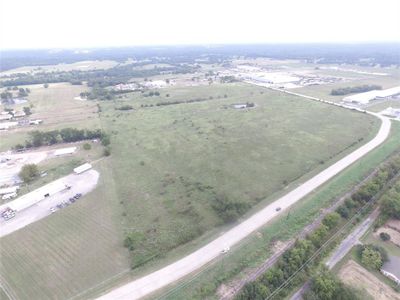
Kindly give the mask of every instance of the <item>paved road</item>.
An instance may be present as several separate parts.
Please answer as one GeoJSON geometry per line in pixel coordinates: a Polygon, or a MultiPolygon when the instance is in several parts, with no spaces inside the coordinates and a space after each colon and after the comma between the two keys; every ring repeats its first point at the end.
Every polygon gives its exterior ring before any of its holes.
{"type": "Polygon", "coordinates": [[[326,263],[327,267],[331,269],[350,251],[353,246],[359,243],[359,239],[363,236],[379,214],[379,212],[377,208],[370,216],[359,225],[344,239],[336,250],[329,258],[326,263]]]}
{"type": "MultiPolygon", "coordinates": [[[[79,175],[72,174],[57,180],[62,182],[71,186],[71,189],[62,191],[56,194],[42,200],[36,204],[16,213],[15,217],[7,221],[0,217],[0,238],[22,228],[41,219],[46,217],[51,214],[50,209],[63,201],[65,201],[77,194],[77,193],[86,194],[95,188],[97,184],[99,176],[98,172],[94,170],[90,170],[79,175]]],[[[7,204],[0,207],[5,208],[7,204]]]]}
{"type": "MultiPolygon", "coordinates": [[[[344,258],[344,257],[355,245],[359,243],[359,239],[365,234],[368,229],[376,219],[379,214],[379,210],[375,209],[369,216],[367,219],[366,219],[359,225],[342,241],[337,249],[331,255],[325,263],[328,268],[331,269],[340,261],[344,258]]],[[[303,295],[310,287],[310,281],[308,281],[294,294],[293,294],[290,300],[301,300],[303,295]]]]}
{"type": "Polygon", "coordinates": [[[329,167],[284,196],[274,202],[203,247],[183,258],[161,269],[116,289],[102,296],[97,299],[106,300],[137,299],[145,296],[178,280],[200,268],[220,255],[222,250],[227,247],[231,247],[242,240],[256,230],[264,225],[273,218],[314,190],[362,157],[383,142],[389,135],[391,124],[387,118],[373,114],[382,120],[382,124],[378,133],[371,141],[361,147],[329,167]],[[278,213],[276,210],[277,206],[282,208],[278,213]]]}

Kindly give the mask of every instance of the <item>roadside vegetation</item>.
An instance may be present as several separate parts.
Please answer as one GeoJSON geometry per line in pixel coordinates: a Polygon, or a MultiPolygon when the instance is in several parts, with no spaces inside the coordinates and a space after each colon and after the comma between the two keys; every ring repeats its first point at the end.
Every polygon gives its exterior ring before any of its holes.
{"type": "MultiPolygon", "coordinates": [[[[237,299],[264,299],[270,297],[275,297],[282,298],[289,294],[292,287],[306,281],[306,278],[318,267],[321,260],[335,244],[331,242],[327,247],[320,252],[319,248],[327,242],[341,227],[345,220],[355,215],[369,203],[376,199],[387,187],[388,183],[400,173],[400,155],[397,155],[387,164],[370,180],[357,191],[351,195],[351,199],[346,200],[345,204],[339,207],[339,211],[345,208],[350,211],[342,220],[339,214],[335,212],[326,215],[321,224],[316,230],[305,239],[297,241],[293,248],[285,252],[276,264],[254,282],[247,284],[242,292],[238,295],[237,299]],[[312,261],[309,260],[313,257],[312,261]]],[[[368,268],[379,270],[385,261],[387,261],[387,254],[383,248],[371,245],[361,246],[358,252],[362,263],[368,268]]],[[[318,294],[318,299],[339,299],[334,297],[334,294],[339,297],[333,288],[325,298],[318,294]]],[[[353,225],[361,220],[359,216],[353,221],[353,225]]],[[[363,215],[370,211],[371,207],[363,211],[363,215]]],[[[314,280],[314,284],[318,283],[320,279],[314,280]]],[[[348,290],[341,288],[342,292],[348,290]]]]}
{"type": "Polygon", "coordinates": [[[295,205],[287,215],[273,221],[267,226],[233,249],[229,255],[222,257],[213,265],[207,268],[193,278],[168,290],[158,293],[167,299],[202,299],[207,298],[216,299],[222,296],[225,290],[229,290],[235,286],[235,282],[242,280],[253,270],[258,268],[264,261],[274,253],[275,245],[296,237],[303,228],[317,218],[322,208],[326,207],[348,191],[370,173],[375,167],[397,151],[400,146],[400,126],[394,122],[391,135],[386,142],[357,163],[346,170],[339,176],[333,179],[313,194],[307,197],[300,203],[295,205]]]}

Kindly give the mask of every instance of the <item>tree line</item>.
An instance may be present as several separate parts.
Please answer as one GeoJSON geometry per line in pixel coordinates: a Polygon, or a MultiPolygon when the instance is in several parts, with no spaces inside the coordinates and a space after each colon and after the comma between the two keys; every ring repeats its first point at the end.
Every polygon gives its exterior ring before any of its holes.
{"type": "Polygon", "coordinates": [[[103,145],[107,147],[110,143],[110,137],[104,133],[100,129],[92,130],[85,129],[67,128],[59,130],[46,131],[46,132],[37,130],[30,132],[28,138],[25,142],[25,144],[18,144],[13,148],[16,150],[26,149],[57,144],[58,143],[67,143],[93,139],[100,139],[103,145]]]}
{"type": "MultiPolygon", "coordinates": [[[[322,221],[322,224],[304,239],[296,241],[295,245],[290,249],[285,252],[275,265],[264,273],[260,278],[253,282],[248,283],[236,299],[243,300],[264,299],[268,297],[302,266],[315,252],[337,229],[339,224],[352,216],[363,206],[368,202],[374,199],[386,186],[388,182],[400,173],[400,155],[397,155],[381,168],[367,183],[363,185],[355,192],[334,212],[327,214],[322,221]]],[[[325,294],[319,289],[318,285],[324,283],[317,280],[313,280],[311,291],[312,291],[307,299],[357,299],[349,289],[338,283],[336,279],[332,278],[330,274],[325,274],[334,287],[331,287],[329,294],[325,294]]],[[[321,253],[297,275],[286,287],[276,294],[276,298],[283,298],[287,296],[292,287],[306,281],[311,275],[322,258],[321,253]]],[[[371,246],[362,249],[360,255],[364,257],[364,263],[370,268],[376,268],[382,264],[385,259],[385,255],[382,249],[371,246]]]]}
{"type": "Polygon", "coordinates": [[[359,86],[348,87],[342,88],[332,89],[331,91],[331,95],[345,95],[353,93],[360,93],[369,91],[374,90],[381,90],[382,88],[382,86],[378,85],[361,85],[359,86]]]}

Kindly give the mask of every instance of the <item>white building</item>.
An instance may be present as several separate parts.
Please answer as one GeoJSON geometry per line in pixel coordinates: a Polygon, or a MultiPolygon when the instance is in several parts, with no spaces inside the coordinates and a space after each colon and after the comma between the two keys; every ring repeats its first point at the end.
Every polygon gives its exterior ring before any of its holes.
{"type": "Polygon", "coordinates": [[[371,101],[377,99],[385,99],[390,97],[395,96],[400,94],[400,86],[396,87],[394,87],[389,89],[383,90],[374,90],[349,96],[343,98],[343,101],[349,103],[367,104],[371,101]]]}
{"type": "Polygon", "coordinates": [[[11,186],[13,187],[9,187],[0,189],[0,195],[7,194],[16,193],[20,187],[18,186],[11,186]]]}
{"type": "Polygon", "coordinates": [[[71,154],[75,152],[77,148],[78,147],[68,147],[70,148],[65,148],[57,149],[54,151],[54,155],[57,156],[65,155],[67,154],[71,154]]]}
{"type": "Polygon", "coordinates": [[[92,168],[92,165],[88,163],[86,163],[78,167],[74,168],[74,170],[73,170],[75,174],[80,174],[92,168]]]}
{"type": "Polygon", "coordinates": [[[0,206],[0,212],[7,207],[17,212],[25,209],[33,205],[46,198],[64,190],[68,188],[68,184],[65,184],[63,180],[57,180],[50,183],[29,193],[22,196],[10,202],[0,206]]]}

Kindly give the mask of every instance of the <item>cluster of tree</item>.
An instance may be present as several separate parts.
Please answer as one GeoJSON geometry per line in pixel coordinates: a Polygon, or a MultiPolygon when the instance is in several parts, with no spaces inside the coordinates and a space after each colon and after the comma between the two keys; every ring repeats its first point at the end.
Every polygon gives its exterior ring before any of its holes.
{"type": "Polygon", "coordinates": [[[130,105],[123,105],[119,107],[114,108],[117,110],[123,110],[121,111],[127,110],[131,110],[134,108],[130,105]]]}
{"type": "MultiPolygon", "coordinates": [[[[386,185],[391,180],[400,173],[400,156],[396,156],[380,169],[369,181],[363,185],[355,192],[354,192],[350,198],[345,200],[344,204],[339,206],[336,211],[345,219],[349,218],[353,212],[376,196],[386,185]]],[[[391,216],[400,215],[400,183],[399,186],[397,197],[395,196],[396,192],[396,189],[393,190],[393,195],[389,193],[388,196],[384,196],[381,203],[381,210],[391,216]]]]}
{"type": "Polygon", "coordinates": [[[390,218],[394,218],[400,220],[400,181],[396,181],[398,182],[382,197],[381,208],[381,212],[386,216],[390,218]]]}
{"type": "MultiPolygon", "coordinates": [[[[338,225],[341,218],[337,213],[333,212],[334,213],[327,214],[323,220],[321,225],[303,240],[297,240],[294,246],[290,249],[286,251],[278,261],[275,266],[266,271],[260,278],[253,282],[247,284],[237,298],[241,300],[264,299],[269,296],[300,268],[330,236],[330,234],[338,225]]],[[[312,264],[308,264],[303,270],[287,287],[275,295],[279,298],[283,298],[289,293],[290,287],[304,281],[308,275],[307,275],[322,257],[319,256],[313,260],[312,264]]]]}
{"type": "Polygon", "coordinates": [[[370,244],[368,245],[357,245],[356,249],[356,253],[357,257],[361,262],[362,265],[371,270],[380,270],[384,263],[388,261],[388,255],[385,249],[379,246],[370,244]]]}
{"type": "Polygon", "coordinates": [[[27,164],[25,165],[24,165],[19,173],[19,176],[23,182],[28,183],[32,182],[35,179],[39,176],[39,170],[36,164],[27,164]]]}
{"type": "Polygon", "coordinates": [[[23,107],[23,110],[26,115],[31,115],[32,114],[31,109],[30,107],[23,107]]]}
{"type": "Polygon", "coordinates": [[[89,100],[113,100],[115,96],[116,92],[112,90],[109,90],[99,86],[94,86],[90,92],[81,92],[80,95],[81,98],[85,98],[89,100]]]}
{"type": "Polygon", "coordinates": [[[13,98],[13,94],[12,93],[8,91],[5,91],[1,93],[0,96],[0,97],[2,101],[4,100],[8,100],[13,98]]]}
{"type": "Polygon", "coordinates": [[[146,97],[160,96],[160,93],[157,91],[151,91],[147,94],[144,93],[143,96],[146,97]]]}
{"type": "Polygon", "coordinates": [[[104,134],[100,129],[94,130],[81,130],[73,128],[65,128],[60,130],[55,130],[44,132],[37,130],[30,132],[28,140],[25,141],[25,145],[19,144],[15,146],[15,150],[20,150],[25,148],[29,148],[38,147],[45,145],[51,145],[59,143],[63,143],[75,142],[84,140],[97,139],[101,139],[103,145],[106,146],[110,144],[110,140],[108,135],[104,134]]]}
{"type": "MultiPolygon", "coordinates": [[[[342,218],[347,219],[358,209],[367,202],[372,200],[382,189],[386,188],[387,183],[397,175],[400,171],[400,156],[397,155],[381,168],[367,183],[362,186],[334,212],[326,215],[321,224],[313,233],[307,236],[305,240],[298,241],[290,250],[286,251],[276,265],[261,276],[261,278],[247,285],[237,299],[265,299],[299,268],[329,237],[331,232],[337,227],[342,218]]],[[[387,253],[380,247],[370,245],[365,246],[359,246],[358,254],[361,261],[366,267],[370,268],[379,269],[387,259],[387,253]]],[[[323,284],[323,281],[312,283],[317,285],[307,299],[358,299],[350,297],[350,291],[339,285],[337,290],[331,287],[331,296],[324,295],[317,284],[323,284]]],[[[393,201],[386,200],[390,203],[386,209],[392,213],[398,211],[400,202],[397,202],[393,209],[393,201]]],[[[307,266],[304,270],[291,284],[296,284],[296,281],[302,281],[308,270],[307,266]]],[[[287,295],[289,289],[288,287],[279,292],[278,297],[282,298],[287,295]]],[[[400,192],[400,184],[394,187],[395,192],[400,192]]],[[[387,199],[393,199],[391,194],[387,199]]],[[[317,263],[317,258],[313,263],[317,263]]]]}
{"type": "Polygon", "coordinates": [[[223,83],[231,83],[239,81],[233,76],[221,76],[220,78],[220,82],[223,83]]]}
{"type": "Polygon", "coordinates": [[[360,93],[369,91],[374,90],[381,90],[382,88],[382,86],[376,85],[361,85],[359,86],[348,87],[342,88],[332,89],[331,94],[332,95],[345,95],[353,93],[360,93]]]}
{"type": "Polygon", "coordinates": [[[310,289],[304,293],[303,298],[305,300],[360,300],[363,298],[357,294],[359,293],[352,288],[347,286],[340,281],[335,275],[325,268],[322,268],[312,277],[311,282],[310,289]]]}
{"type": "Polygon", "coordinates": [[[230,199],[224,194],[216,195],[214,202],[212,203],[212,207],[219,217],[226,223],[232,222],[236,220],[250,208],[250,204],[238,200],[234,200],[230,199]]]}
{"type": "Polygon", "coordinates": [[[49,83],[64,82],[69,82],[72,84],[78,84],[86,81],[88,86],[92,86],[105,87],[118,84],[122,82],[127,82],[133,78],[149,77],[166,73],[166,72],[175,74],[182,73],[192,73],[197,69],[196,67],[182,64],[178,64],[165,67],[149,69],[138,69],[134,68],[135,64],[119,65],[106,70],[95,69],[97,70],[83,71],[79,70],[51,72],[38,72],[34,74],[26,73],[17,74],[7,80],[3,80],[0,84],[0,86],[8,86],[49,83]]]}
{"type": "Polygon", "coordinates": [[[27,97],[30,92],[30,89],[28,88],[19,88],[18,91],[18,97],[27,97]]]}

